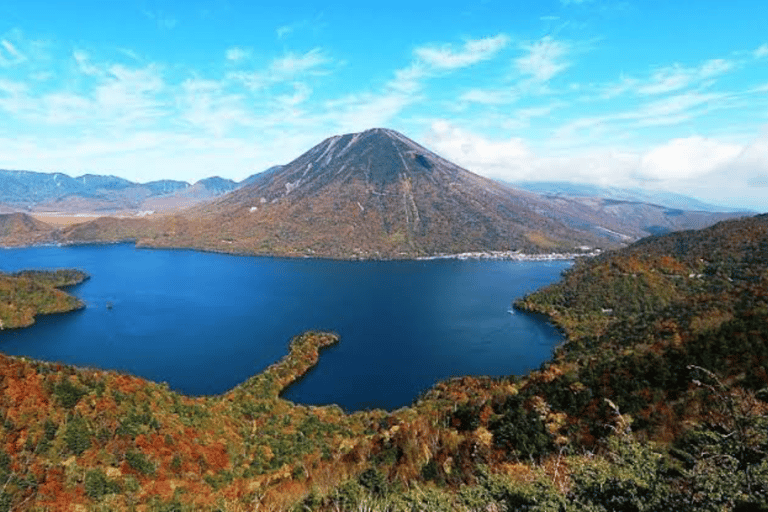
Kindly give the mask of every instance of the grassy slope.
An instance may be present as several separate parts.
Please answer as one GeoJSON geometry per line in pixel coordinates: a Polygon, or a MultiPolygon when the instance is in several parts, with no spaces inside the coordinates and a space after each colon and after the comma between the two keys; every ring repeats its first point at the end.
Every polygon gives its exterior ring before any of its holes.
{"type": "Polygon", "coordinates": [[[311,332],[292,341],[290,356],[226,394],[192,399],[136,377],[5,357],[0,358],[3,424],[0,433],[0,508],[65,509],[73,504],[96,510],[284,510],[413,510],[745,510],[760,510],[768,501],[768,407],[763,400],[768,360],[768,218],[761,217],[651,240],[577,266],[558,284],[525,298],[517,306],[551,315],[570,337],[551,362],[522,379],[461,378],[438,384],[410,407],[389,413],[380,410],[346,415],[338,407],[301,407],[279,398],[279,391],[317,362],[319,348],[339,340],[331,335],[311,332]]]}

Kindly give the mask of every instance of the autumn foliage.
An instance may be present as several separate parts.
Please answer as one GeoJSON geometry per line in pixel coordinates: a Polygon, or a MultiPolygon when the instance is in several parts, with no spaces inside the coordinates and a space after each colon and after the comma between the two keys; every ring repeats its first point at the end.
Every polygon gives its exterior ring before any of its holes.
{"type": "MultiPolygon", "coordinates": [[[[547,314],[566,332],[568,341],[537,372],[508,378],[462,377],[439,383],[409,406],[392,412],[377,410],[348,413],[335,406],[307,407],[281,399],[282,391],[319,361],[322,348],[341,341],[335,334],[309,332],[292,339],[286,357],[222,396],[185,397],[159,384],[128,375],[0,355],[0,510],[598,510],[765,510],[768,497],[768,216],[720,224],[707,230],[648,239],[626,249],[577,264],[559,283],[518,301],[517,307],[547,314]]],[[[28,275],[0,276],[0,283],[19,285],[5,300],[21,309],[24,296],[45,303],[45,294],[35,295],[41,288],[56,296],[58,284],[28,275]]]]}

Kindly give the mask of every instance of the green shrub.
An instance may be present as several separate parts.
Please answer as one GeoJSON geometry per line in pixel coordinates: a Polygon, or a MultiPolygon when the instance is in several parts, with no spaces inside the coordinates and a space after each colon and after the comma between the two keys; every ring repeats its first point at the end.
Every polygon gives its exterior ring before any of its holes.
{"type": "Polygon", "coordinates": [[[90,497],[97,500],[108,494],[113,494],[118,493],[122,490],[117,482],[110,479],[99,469],[87,471],[84,483],[86,494],[90,497]]]}
{"type": "Polygon", "coordinates": [[[516,395],[508,397],[501,409],[501,414],[489,423],[489,429],[492,433],[497,447],[504,449],[520,458],[536,458],[551,452],[554,447],[551,436],[544,423],[535,411],[527,411],[523,405],[523,399],[516,395]]]}
{"type": "Polygon", "coordinates": [[[155,470],[155,466],[142,452],[131,451],[126,453],[126,460],[129,466],[139,472],[140,474],[147,475],[153,474],[155,470]]]}
{"type": "Polygon", "coordinates": [[[76,455],[80,455],[86,450],[91,447],[90,435],[90,431],[86,422],[81,416],[75,416],[68,421],[64,433],[64,440],[69,451],[76,455]]]}
{"type": "Polygon", "coordinates": [[[69,379],[65,378],[63,380],[55,385],[53,389],[53,393],[61,405],[66,408],[73,408],[83,396],[87,394],[86,390],[71,383],[69,379]]]}
{"type": "Polygon", "coordinates": [[[368,468],[359,476],[358,481],[361,486],[374,496],[378,496],[380,497],[385,495],[387,491],[387,481],[383,474],[375,468],[368,468]]]}

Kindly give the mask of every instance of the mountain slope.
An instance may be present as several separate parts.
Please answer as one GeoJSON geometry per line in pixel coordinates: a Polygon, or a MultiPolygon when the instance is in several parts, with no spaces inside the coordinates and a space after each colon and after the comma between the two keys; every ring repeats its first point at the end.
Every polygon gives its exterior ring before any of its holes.
{"type": "Polygon", "coordinates": [[[493,250],[522,250],[527,252],[570,251],[580,246],[611,245],[605,237],[570,227],[540,212],[543,208],[535,194],[515,190],[460,168],[394,131],[374,128],[361,133],[330,137],[289,164],[255,177],[251,183],[187,215],[190,228],[151,244],[194,246],[196,241],[205,247],[282,254],[313,254],[335,257],[396,257],[493,250]]]}
{"type": "Polygon", "coordinates": [[[30,245],[51,242],[53,238],[54,227],[23,213],[11,213],[9,214],[0,214],[0,246],[30,245]]]}

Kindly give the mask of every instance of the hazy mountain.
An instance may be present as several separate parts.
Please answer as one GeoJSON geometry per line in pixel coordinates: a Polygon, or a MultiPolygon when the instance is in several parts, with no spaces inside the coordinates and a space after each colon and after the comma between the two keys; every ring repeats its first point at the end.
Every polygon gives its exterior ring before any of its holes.
{"type": "Polygon", "coordinates": [[[170,180],[160,180],[149,182],[144,184],[151,192],[153,196],[159,196],[172,194],[190,187],[190,184],[184,181],[170,180]]]}
{"type": "Polygon", "coordinates": [[[284,165],[278,165],[269,168],[264,171],[251,175],[240,182],[240,186],[248,185],[258,181],[260,181],[272,175],[284,167],[284,165]]]}
{"type": "Polygon", "coordinates": [[[636,188],[603,187],[598,185],[558,181],[554,182],[543,182],[527,181],[525,182],[511,182],[511,186],[548,196],[566,196],[575,198],[582,197],[595,197],[630,202],[646,203],[679,210],[713,212],[735,212],[752,213],[745,210],[707,203],[685,195],[671,192],[645,190],[636,188]]]}
{"type": "Polygon", "coordinates": [[[184,181],[170,180],[158,180],[143,184],[112,176],[87,174],[75,178],[61,173],[42,173],[26,171],[12,171],[0,170],[0,203],[10,210],[37,211],[52,211],[72,213],[94,212],[107,214],[118,212],[175,209],[192,206],[198,203],[224,194],[240,186],[236,181],[218,177],[202,179],[193,185],[184,181]]]}
{"type": "Polygon", "coordinates": [[[238,188],[239,184],[232,180],[214,176],[215,177],[206,178],[199,181],[195,184],[203,187],[213,195],[220,195],[235,189],[238,188]]]}

